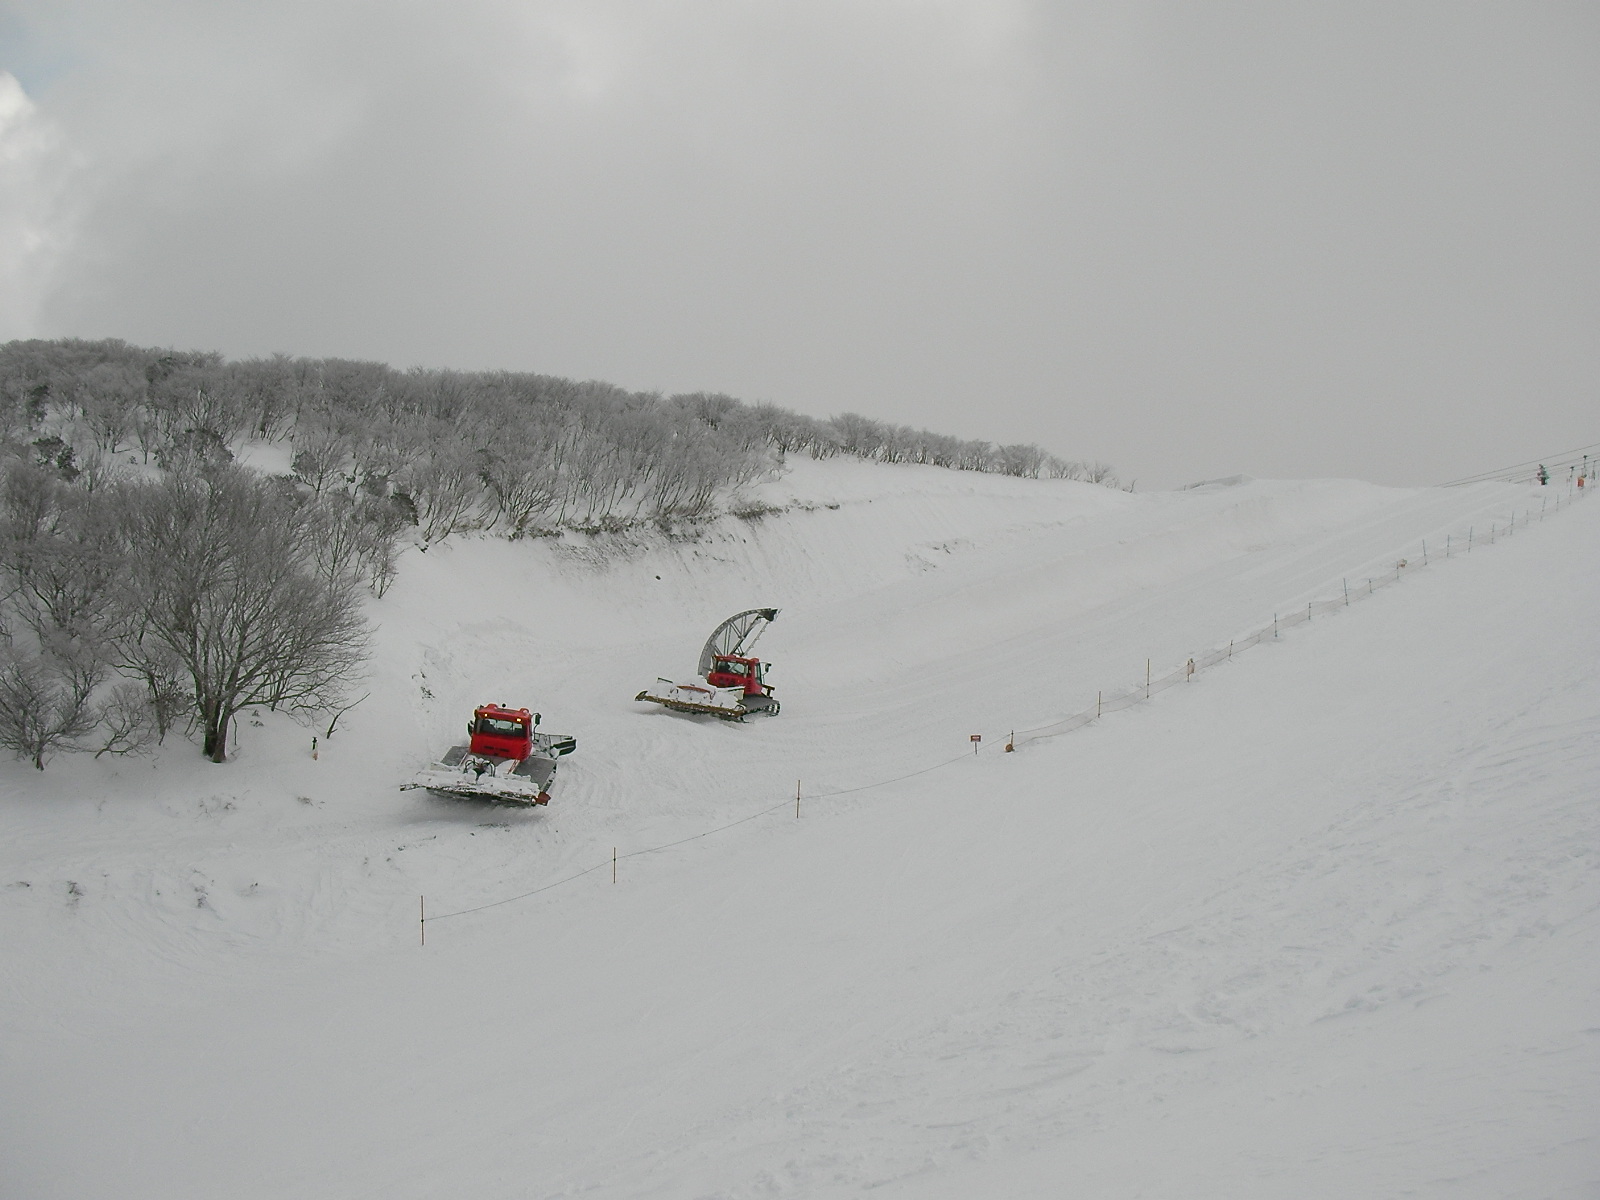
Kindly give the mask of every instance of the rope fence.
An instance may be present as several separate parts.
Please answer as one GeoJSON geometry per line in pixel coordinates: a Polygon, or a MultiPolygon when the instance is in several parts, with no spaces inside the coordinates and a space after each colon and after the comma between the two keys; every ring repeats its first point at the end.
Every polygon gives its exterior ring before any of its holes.
{"type": "MultiPolygon", "coordinates": [[[[1550,515],[1594,490],[1576,475],[1565,487],[1555,488],[1554,504],[1547,498],[1538,508],[1514,513],[1506,524],[1491,523],[1487,533],[1471,525],[1464,535],[1448,533],[1442,547],[1422,541],[1415,554],[1397,558],[1377,575],[1342,581],[1340,593],[1330,598],[1309,600],[1303,607],[1275,614],[1272,621],[1239,638],[1194,654],[1178,667],[1154,676],[1148,658],[1144,682],[1109,693],[1098,692],[1094,706],[1040,726],[1012,731],[1002,747],[1008,753],[1031,742],[1057,737],[1089,725],[1106,714],[1129,709],[1228,661],[1246,649],[1279,639],[1283,632],[1324,615],[1332,614],[1370,596],[1435,560],[1455,558],[1514,534],[1518,528],[1550,515]]],[[[673,849],[715,835],[792,806],[798,819],[802,796],[798,781],[795,796],[709,829],[657,845],[620,853],[615,847],[610,858],[515,895],[441,914],[427,915],[424,903],[419,903],[419,932],[424,945],[428,925],[524,900],[611,867],[614,883],[619,862],[673,849]]],[[[805,799],[816,801],[865,792],[931,773],[970,759],[981,749],[981,736],[973,735],[973,750],[904,774],[846,788],[805,794],[805,799]]]]}

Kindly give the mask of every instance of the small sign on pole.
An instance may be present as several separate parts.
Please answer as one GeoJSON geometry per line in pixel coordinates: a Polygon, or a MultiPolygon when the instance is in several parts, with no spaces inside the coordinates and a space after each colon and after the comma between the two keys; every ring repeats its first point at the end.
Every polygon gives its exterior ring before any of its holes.
{"type": "Polygon", "coordinates": [[[982,738],[982,734],[972,734],[969,739],[973,745],[974,754],[977,755],[982,738]]]}

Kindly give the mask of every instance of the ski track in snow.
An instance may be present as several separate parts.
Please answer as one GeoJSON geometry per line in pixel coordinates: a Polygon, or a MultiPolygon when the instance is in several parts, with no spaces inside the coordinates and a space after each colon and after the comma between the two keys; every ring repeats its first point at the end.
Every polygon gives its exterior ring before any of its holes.
{"type": "Polygon", "coordinates": [[[1142,707],[1002,757],[1005,732],[1059,718],[1228,639],[1444,541],[1538,505],[1537,488],[1396,489],[1344,482],[1257,482],[1146,496],[918,469],[807,462],[759,496],[798,507],[757,521],[724,520],[699,542],[572,538],[521,545],[469,541],[412,556],[385,602],[371,692],[310,761],[307,732],[269,713],[243,724],[237,762],[220,769],[173,744],[152,763],[59,759],[45,775],[6,765],[0,900],[14,962],[0,990],[6,1028],[0,1193],[32,1196],[642,1196],[1299,1195],[1571,1196],[1600,1194],[1597,827],[1600,733],[1592,511],[1581,505],[1255,650],[1142,707]],[[393,790],[451,741],[474,704],[491,699],[541,708],[547,729],[579,735],[547,813],[500,809],[393,790]],[[759,649],[775,662],[783,715],[734,727],[630,703],[654,674],[684,674],[716,619],[757,603],[783,609],[759,649]],[[780,811],[671,851],[624,859],[613,890],[608,857],[688,837],[790,797],[802,780],[804,819],[780,811]],[[495,902],[603,862],[604,870],[528,899],[429,925],[427,951],[415,949],[417,894],[438,914],[495,902]],[[906,781],[830,799],[817,794],[902,775],[959,755],[981,730],[985,754],[906,781]]]}

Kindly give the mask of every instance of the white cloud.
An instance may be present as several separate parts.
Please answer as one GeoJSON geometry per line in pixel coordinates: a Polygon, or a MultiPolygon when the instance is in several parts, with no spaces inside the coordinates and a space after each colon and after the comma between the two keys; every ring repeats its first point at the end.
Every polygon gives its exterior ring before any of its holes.
{"type": "Polygon", "coordinates": [[[0,341],[34,333],[34,322],[50,272],[66,246],[64,159],[60,135],[42,115],[14,76],[0,70],[0,341]]]}

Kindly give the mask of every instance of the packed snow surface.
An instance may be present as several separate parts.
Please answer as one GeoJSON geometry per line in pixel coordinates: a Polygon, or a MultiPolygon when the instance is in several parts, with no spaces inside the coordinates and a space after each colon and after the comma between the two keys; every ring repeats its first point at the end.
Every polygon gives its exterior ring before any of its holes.
{"type": "Polygon", "coordinates": [[[1600,504],[1539,516],[1554,488],[1387,489],[1354,482],[1224,480],[1165,495],[852,462],[803,462],[751,493],[746,510],[689,539],[659,533],[451,543],[407,556],[393,591],[370,607],[379,634],[370,676],[332,734],[263,711],[241,720],[233,762],[213,766],[180,739],[150,758],[0,765],[0,1193],[7,1197],[662,1197],[1572,1197],[1600,1195],[1600,655],[1600,504]],[[483,701],[538,708],[546,731],[577,735],[547,811],[499,808],[397,789],[451,744],[483,701]],[[657,675],[686,677],[717,620],[756,605],[782,609],[758,648],[773,663],[782,716],[735,725],[632,702],[657,675]],[[1409,559],[1403,581],[1077,732],[1003,747],[1011,731],[1047,724],[1288,614],[1389,570],[1409,559]]]}

